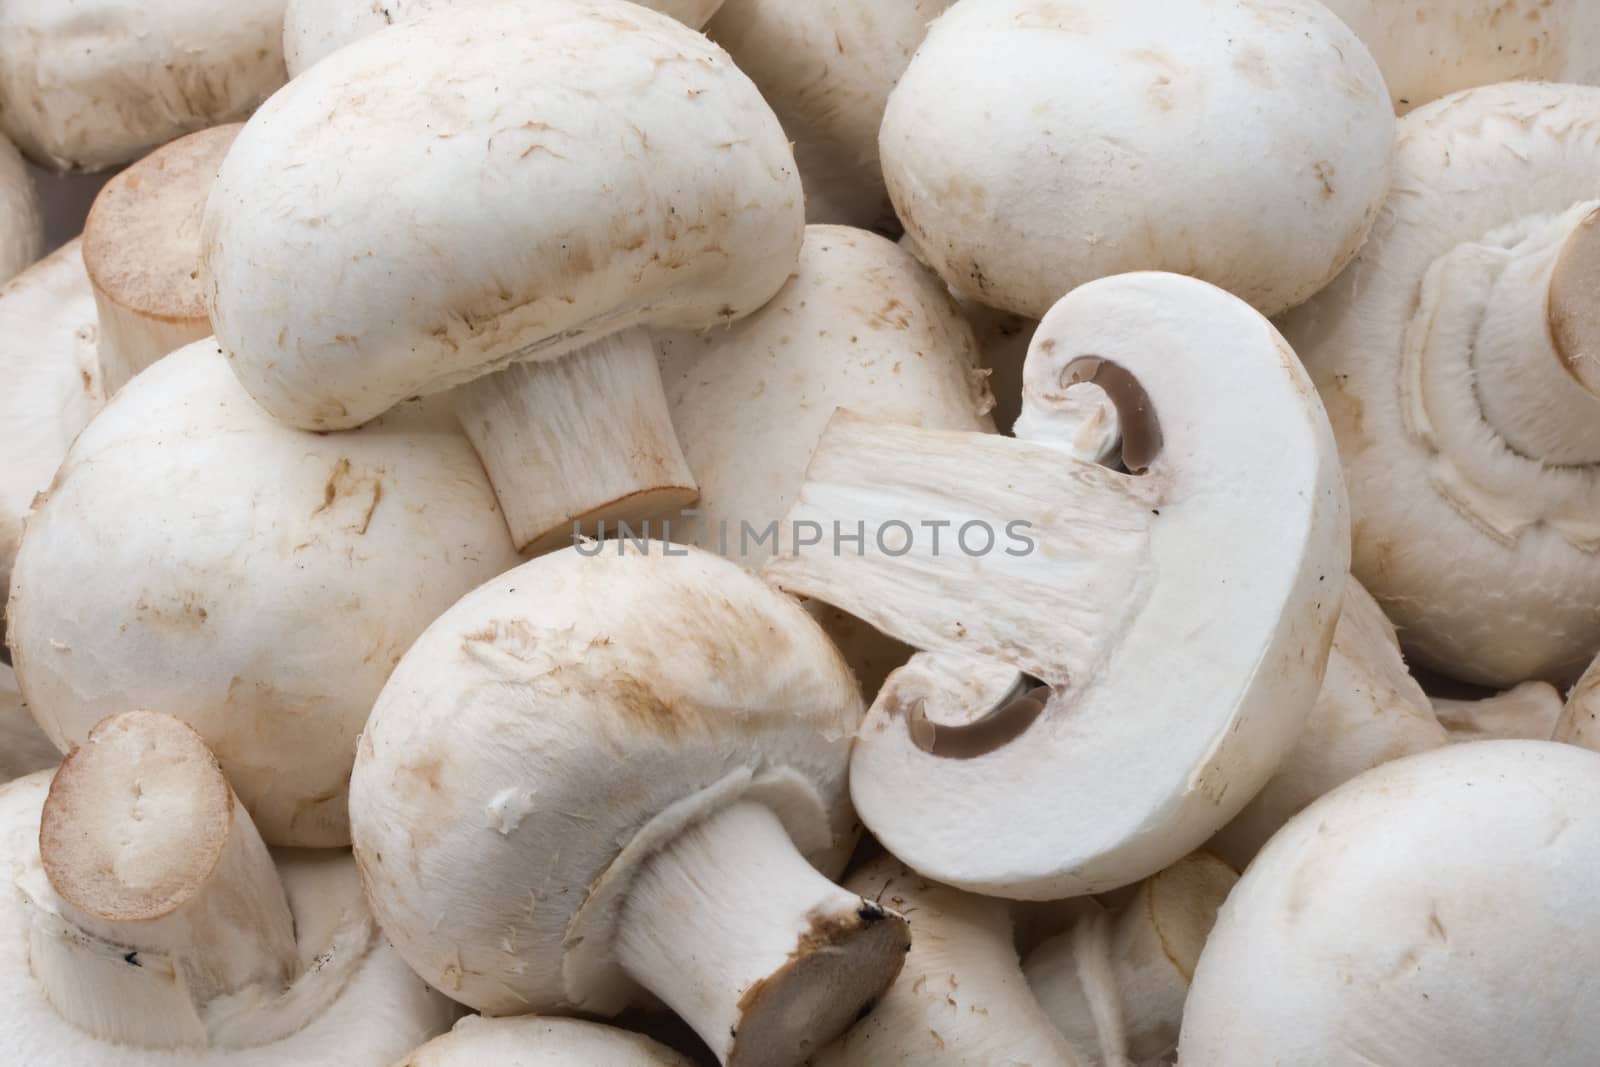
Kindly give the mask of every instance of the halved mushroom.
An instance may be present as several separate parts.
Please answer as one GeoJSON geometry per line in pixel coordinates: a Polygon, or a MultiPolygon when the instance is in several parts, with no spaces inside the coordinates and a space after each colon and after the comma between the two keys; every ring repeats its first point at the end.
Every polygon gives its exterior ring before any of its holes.
{"type": "Polygon", "coordinates": [[[878,159],[878,135],[890,94],[927,32],[929,23],[943,13],[954,0],[809,0],[728,0],[705,30],[753,78],[795,144],[795,155],[805,189],[808,221],[888,228],[896,225],[878,159]]]}
{"type": "Polygon", "coordinates": [[[60,170],[99,170],[121,164],[185,133],[244,117],[286,79],[282,50],[284,0],[235,0],[222,13],[208,0],[172,0],[131,4],[121,0],[10,0],[0,8],[0,127],[33,161],[60,170]]]}
{"type": "Polygon", "coordinates": [[[409,1055],[398,1067],[622,1067],[694,1067],[690,1059],[642,1035],[591,1022],[569,1019],[522,1016],[501,1019],[470,1015],[457,1023],[450,1033],[435,1039],[409,1055]]]}
{"type": "Polygon", "coordinates": [[[0,994],[7,1006],[3,1043],[8,1060],[20,1064],[55,1062],[145,1067],[186,1064],[264,1067],[285,1063],[382,1067],[449,1025],[455,1013],[448,1000],[426,988],[383,941],[364,902],[348,853],[301,854],[275,862],[202,741],[179,722],[155,712],[129,712],[102,722],[54,775],[39,773],[0,788],[0,865],[8,874],[0,890],[0,994]]]}
{"type": "Polygon", "coordinates": [[[44,234],[42,213],[34,183],[20,155],[9,141],[0,135],[0,284],[5,283],[40,257],[43,251],[44,234]]]}
{"type": "Polygon", "coordinates": [[[937,271],[962,296],[1037,319],[1075,285],[1129,270],[1166,270],[1190,274],[1230,290],[1269,315],[1298,304],[1330,282],[1361,246],[1388,185],[1395,121],[1378,67],[1353,33],[1320,5],[1291,0],[1196,4],[1146,0],[1101,4],[1042,3],[1037,0],[962,0],[938,19],[890,98],[879,142],[884,172],[897,213],[937,271]]]}
{"type": "Polygon", "coordinates": [[[1282,324],[1324,396],[1350,482],[1355,536],[1354,572],[1394,621],[1413,660],[1448,677],[1500,689],[1534,678],[1570,683],[1600,649],[1600,429],[1600,324],[1592,298],[1600,245],[1600,127],[1590,120],[1600,106],[1600,89],[1514,82],[1456,94],[1412,113],[1402,121],[1394,188],[1368,245],[1334,285],[1282,324]]]}
{"type": "MultiPolygon", "coordinates": [[[[797,533],[778,522],[797,496],[810,456],[836,407],[847,405],[864,414],[930,428],[992,433],[987,413],[993,402],[977,369],[973,338],[939,281],[908,254],[880,236],[843,227],[809,226],[797,271],[773,300],[742,322],[706,334],[670,333],[659,335],[663,379],[678,438],[702,493],[694,511],[672,522],[672,533],[753,568],[792,545],[797,533]]],[[[825,604],[811,605],[870,696],[911,650],[825,604]]]]}
{"type": "Polygon", "coordinates": [[[481,467],[451,419],[414,404],[357,432],[318,435],[283,427],[252,402],[210,340],[174,352],[137,377],[81,433],[27,525],[10,584],[9,636],[21,690],[41,726],[61,750],[82,742],[99,719],[130,706],[157,707],[191,724],[207,739],[268,842],[317,848],[348,843],[345,791],[360,728],[394,663],[429,622],[465,591],[518,562],[481,467]]]}
{"type": "Polygon", "coordinates": [[[222,160],[242,126],[228,125],[200,131],[163,146],[111,179],[99,193],[84,224],[82,258],[94,291],[100,334],[99,355],[106,392],[115,393],[136,373],[170,352],[212,334],[199,275],[201,218],[222,160]]]}
{"type": "Polygon", "coordinates": [[[1327,420],[1297,360],[1270,324],[1243,302],[1201,281],[1172,275],[1136,274],[1089,283],[1062,300],[1042,322],[1028,359],[1022,439],[921,430],[839,414],[824,435],[788,522],[864,531],[864,552],[797,551],[768,562],[767,575],[785,588],[832,603],[923,650],[880,691],[852,753],[851,794],[864,820],[890,851],[931,878],[971,890],[1031,900],[1101,892],[1151,875],[1200,845],[1244,806],[1292,747],[1322,681],[1348,564],[1348,527],[1342,481],[1327,420]],[[1128,475],[1072,457],[1049,433],[1059,398],[1081,381],[1101,385],[1118,405],[1128,475]],[[916,796],[960,797],[962,803],[932,807],[907,801],[916,796]],[[942,551],[927,536],[930,521],[949,524],[942,551]]]}
{"type": "Polygon", "coordinates": [[[407,398],[459,387],[462,422],[489,474],[518,546],[544,549],[572,541],[576,527],[674,512],[698,492],[673,432],[649,331],[721,326],[759,308],[785,284],[804,235],[802,198],[787,140],[754,86],[718,47],[672,18],[617,0],[532,4],[501,1],[474,5],[470,19],[447,9],[383,30],[338,52],[289,84],[245,126],[224,165],[204,222],[212,320],[241,382],[270,413],[289,424],[318,431],[358,426],[407,398]]]}
{"type": "Polygon", "coordinates": [[[1600,1015],[1593,1011],[1591,968],[1600,955],[1600,926],[1593,919],[1594,872],[1600,868],[1600,755],[1552,743],[1495,741],[1453,746],[1384,765],[1350,782],[1297,816],[1262,850],[1227,900],[1199,961],[1185,1013],[1179,1053],[1185,1067],[1292,1064],[1298,1067],[1345,1067],[1357,1063],[1405,1064],[1409,1067],[1498,1067],[1505,1064],[1588,1067],[1600,1042],[1600,1015]]]}
{"type": "Polygon", "coordinates": [[[0,784],[55,765],[60,762],[60,754],[34,721],[18,691],[14,674],[9,667],[0,666],[0,784]]]}
{"type": "Polygon", "coordinates": [[[802,608],[732,562],[688,547],[619,541],[565,549],[519,567],[466,596],[432,625],[407,653],[377,702],[362,740],[350,793],[357,859],[378,919],[402,955],[434,986],[489,1015],[550,1012],[612,1015],[647,991],[677,1011],[725,1064],[795,1065],[847,1027],[895,978],[908,945],[904,919],[828,881],[849,854],[856,828],[846,793],[846,763],[862,707],[855,681],[817,624],[802,608]]]}
{"type": "MultiPolygon", "coordinates": [[[[486,0],[384,0],[380,4],[367,0],[287,0],[283,26],[283,45],[289,76],[296,77],[334,51],[393,24],[421,17],[437,10],[468,7],[486,0]]],[[[633,0],[639,5],[668,15],[695,29],[702,28],[722,4],[724,0],[633,0]]]]}

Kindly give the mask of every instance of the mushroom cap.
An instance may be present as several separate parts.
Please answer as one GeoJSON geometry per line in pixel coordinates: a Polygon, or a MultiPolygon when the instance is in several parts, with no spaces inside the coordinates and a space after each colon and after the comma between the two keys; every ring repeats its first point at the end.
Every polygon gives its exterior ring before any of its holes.
{"type": "Polygon", "coordinates": [[[347,852],[281,853],[278,869],[296,922],[300,962],[307,987],[317,985],[315,970],[349,973],[337,990],[321,989],[321,999],[301,1004],[293,991],[271,1008],[289,1018],[304,1011],[305,1026],[277,1041],[245,1048],[151,1049],[105,1043],[65,1021],[54,1009],[30,969],[29,931],[35,909],[23,887],[31,875],[41,879],[39,847],[41,811],[52,780],[49,772],[40,772],[0,787],[0,869],[7,873],[0,885],[0,999],[8,1008],[0,1020],[0,1046],[15,1064],[115,1064],[119,1067],[168,1067],[179,1063],[196,1067],[277,1067],[288,1062],[314,1067],[388,1067],[411,1049],[449,1027],[457,1009],[419,980],[382,938],[361,896],[358,876],[347,852]]]}
{"type": "Polygon", "coordinates": [[[449,389],[519,360],[553,359],[629,326],[700,329],[741,317],[764,304],[788,279],[803,236],[803,202],[787,139],[757,91],[722,50],[672,18],[617,0],[530,4],[501,1],[475,7],[469,20],[448,9],[389,28],[339,51],[279,92],[246,126],[228,156],[208,206],[204,231],[213,323],[247,390],[278,419],[313,430],[357,426],[406,398],[449,389]]]}
{"type": "Polygon", "coordinates": [[[499,1018],[468,1016],[460,1020],[449,1034],[436,1038],[407,1057],[400,1067],[527,1067],[693,1067],[692,1060],[642,1035],[588,1021],[530,1016],[499,1018]]]}
{"type": "Polygon", "coordinates": [[[1350,490],[1354,527],[1353,571],[1397,625],[1411,657],[1451,677],[1502,689],[1534,677],[1570,683],[1600,648],[1600,554],[1600,467],[1550,464],[1515,451],[1485,419],[1471,376],[1449,365],[1423,391],[1414,382],[1426,363],[1415,320],[1424,281],[1439,259],[1464,246],[1499,243],[1494,235],[1525,218],[1548,218],[1600,196],[1600,88],[1510,82],[1460,93],[1413,112],[1401,122],[1394,187],[1365,248],[1333,286],[1283,320],[1282,327],[1319,387],[1336,432],[1350,490]]]}
{"type": "Polygon", "coordinates": [[[8,666],[0,665],[0,784],[28,774],[55,766],[61,759],[60,753],[38,727],[21,698],[13,671],[8,666]]]}
{"type": "Polygon", "coordinates": [[[1473,1067],[1513,1063],[1568,1067],[1591,1064],[1600,1041],[1600,1016],[1590,1009],[1599,991],[1600,925],[1593,920],[1594,872],[1600,868],[1600,754],[1551,743],[1494,741],[1454,746],[1384,765],[1353,780],[1294,818],[1257,856],[1224,906],[1196,970],[1181,1037],[1180,1062],[1198,1067],[1278,1063],[1317,1067],[1366,1062],[1436,1067],[1473,1067]]]}
{"type": "Polygon", "coordinates": [[[1034,0],[964,0],[937,21],[889,100],[880,141],[885,176],[898,213],[937,271],[963,297],[1038,319],[1068,290],[1096,278],[1135,270],[1164,270],[1196,276],[1233,292],[1270,316],[1295,305],[1325,286],[1359,249],[1387,187],[1394,126],[1389,98],[1376,65],[1354,34],[1320,5],[1299,0],[1187,3],[1141,0],[1112,4],[1047,4],[1034,0]]]}
{"type": "Polygon", "coordinates": [[[0,379],[7,383],[0,391],[0,499],[0,590],[7,588],[26,519],[38,494],[47,489],[75,437],[105,403],[98,357],[98,326],[93,293],[84,267],[80,242],[75,239],[0,288],[0,379]]]}
{"type": "Polygon", "coordinates": [[[9,141],[0,135],[0,285],[9,280],[38,258],[43,251],[43,219],[37,191],[21,156],[9,141]]]}
{"type": "Polygon", "coordinates": [[[744,796],[777,812],[799,851],[820,866],[842,866],[856,828],[846,794],[846,760],[862,711],[860,694],[842,659],[804,609],[731,562],[693,548],[603,542],[592,559],[571,548],[529,562],[468,594],[430,627],[404,657],[376,704],[361,743],[351,789],[352,831],[369,896],[387,934],[420,975],[456,999],[489,1014],[576,1010],[597,1015],[619,1011],[632,991],[610,954],[617,911],[638,864],[695,820],[744,796]]]}
{"type": "Polygon", "coordinates": [[[517,563],[510,537],[478,460],[453,422],[414,404],[355,434],[316,435],[282,427],[250,400],[210,340],[180,349],[135,378],[79,436],[29,524],[12,578],[9,634],[21,688],[42,727],[60,749],[81,741],[101,718],[134,705],[158,708],[192,725],[208,741],[268,843],[322,848],[349,841],[344,793],[360,727],[392,667],[423,628],[462,592],[517,563]]]}
{"type": "MultiPolygon", "coordinates": [[[[331,53],[390,25],[424,16],[434,11],[468,6],[486,0],[386,0],[382,4],[368,0],[287,0],[283,24],[283,45],[289,76],[296,77],[331,53]]],[[[695,29],[701,29],[722,5],[723,0],[633,0],[639,5],[668,15],[695,29]]]]}
{"type": "Polygon", "coordinates": [[[134,4],[121,0],[9,0],[0,10],[0,128],[35,162],[60,170],[99,170],[129,161],[180,135],[246,115],[286,80],[282,51],[283,0],[233,0],[222,17],[210,0],[166,0],[134,4]]]}

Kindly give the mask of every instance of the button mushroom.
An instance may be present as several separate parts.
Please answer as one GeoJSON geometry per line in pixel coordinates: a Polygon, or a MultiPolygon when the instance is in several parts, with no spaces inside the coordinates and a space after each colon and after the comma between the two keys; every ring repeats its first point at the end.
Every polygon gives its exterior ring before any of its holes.
{"type": "MultiPolygon", "coordinates": [[[[748,566],[757,566],[792,543],[796,534],[778,521],[793,501],[804,478],[805,466],[833,411],[842,404],[866,414],[929,428],[991,433],[990,398],[977,368],[972,336],[952,306],[942,284],[909,255],[881,237],[845,227],[809,226],[797,271],[776,297],[757,313],[729,327],[703,334],[665,333],[659,336],[663,379],[674,425],[702,494],[694,512],[672,523],[672,532],[748,566]]],[[[823,604],[813,608],[870,695],[910,653],[904,646],[823,604]]]]}
{"type": "Polygon", "coordinates": [[[60,754],[40,730],[22,701],[16,685],[15,675],[9,667],[0,666],[0,784],[55,765],[60,761],[60,754]]]}
{"type": "Polygon", "coordinates": [[[279,869],[201,740],[174,719],[152,712],[129,712],[103,722],[54,775],[37,774],[0,788],[0,866],[8,875],[0,890],[0,995],[8,1007],[1,1040],[9,1062],[163,1067],[178,1063],[257,1067],[281,1064],[386,1066],[409,1049],[447,1028],[455,1012],[447,1000],[427,988],[382,941],[365,905],[348,853],[285,857],[279,869]]]}
{"type": "Polygon", "coordinates": [[[935,270],[963,297],[1038,319],[1068,290],[1096,278],[1134,270],[1166,270],[1193,275],[1228,289],[1270,315],[1296,305],[1331,281],[1360,247],[1387,189],[1395,121],[1378,68],[1355,35],[1321,6],[1294,0],[1194,4],[1155,0],[1091,4],[1012,0],[962,0],[938,20],[890,98],[879,141],[884,172],[895,209],[935,270]]]}
{"type": "Polygon", "coordinates": [[[1030,350],[1021,440],[899,427],[841,414],[824,435],[789,521],[865,530],[865,552],[793,552],[768,562],[767,574],[782,587],[829,602],[934,655],[917,656],[880,691],[852,756],[851,793],[864,821],[890,851],[929,877],[967,889],[1023,899],[1050,899],[1105,891],[1153,874],[1200,845],[1244,806],[1291,749],[1321,684],[1348,563],[1348,530],[1342,482],[1326,417],[1295,357],[1267,321],[1243,302],[1205,283],[1175,275],[1136,274],[1089,283],[1062,300],[1044,320],[1030,350]],[[1083,380],[1106,388],[1120,414],[1128,475],[1074,458],[1050,438],[1057,398],[1083,380]],[[943,552],[909,523],[949,523],[943,552]],[[960,796],[963,802],[934,809],[906,801],[915,796],[960,796]]]}
{"type": "Polygon", "coordinates": [[[649,328],[698,329],[725,324],[759,308],[782,286],[795,264],[803,235],[803,203],[790,149],[772,112],[723,51],[674,19],[616,0],[554,4],[484,3],[466,20],[448,9],[398,25],[341,50],[291,83],[249,122],[229,154],[208,208],[204,232],[213,324],[244,386],[274,417],[317,431],[357,426],[407,398],[459,387],[462,422],[486,467],[518,546],[541,550],[572,541],[574,526],[674,512],[698,491],[672,430],[649,328]]]}
{"type": "Polygon", "coordinates": [[[169,0],[131,4],[121,0],[10,0],[0,7],[0,127],[32,160],[59,170],[99,170],[121,164],[183,134],[245,116],[283,82],[286,76],[282,53],[283,0],[238,0],[227,5],[225,18],[209,0],[169,0]]]}
{"type": "Polygon", "coordinates": [[[1453,746],[1384,765],[1350,782],[1297,816],[1261,851],[1226,902],[1199,961],[1185,1013],[1179,1054],[1185,1067],[1291,1064],[1301,1067],[1344,1067],[1357,1063],[1405,1064],[1409,1067],[1499,1067],[1506,1064],[1587,1067],[1600,1046],[1600,1015],[1593,1011],[1592,963],[1600,957],[1600,927],[1593,920],[1594,872],[1600,868],[1600,755],[1548,742],[1495,741],[1453,746]]]}
{"type": "Polygon", "coordinates": [[[813,0],[804,4],[785,0],[727,0],[706,30],[754,80],[795,143],[795,155],[806,194],[809,221],[889,228],[894,220],[878,158],[878,137],[889,95],[926,34],[929,23],[943,13],[953,0],[813,0]]]}
{"type": "Polygon", "coordinates": [[[212,343],[206,340],[167,356],[131,382],[78,437],[48,493],[30,518],[12,577],[8,632],[21,690],[46,733],[64,752],[104,716],[131,706],[158,707],[195,727],[212,747],[266,839],[273,844],[319,847],[348,843],[345,789],[360,728],[392,667],[423,628],[462,593],[518,562],[478,461],[452,421],[414,404],[357,432],[319,435],[282,427],[249,399],[212,343]]]}
{"type": "Polygon", "coordinates": [[[21,157],[9,141],[0,135],[0,285],[9,280],[38,258],[43,252],[43,217],[33,181],[21,157]]]}
{"type": "Polygon", "coordinates": [[[435,987],[489,1015],[547,1012],[611,1015],[647,990],[678,1012],[725,1064],[797,1064],[851,1023],[895,978],[908,942],[902,918],[831,883],[812,863],[837,869],[853,842],[854,819],[846,796],[846,760],[862,700],[839,654],[805,610],[736,565],[700,550],[655,543],[603,542],[559,551],[519,567],[469,594],[436,621],[407,653],[377,702],[360,746],[349,799],[356,853],[378,919],[402,955],[435,987]]]}
{"type": "MultiPolygon", "coordinates": [[[[283,47],[290,77],[295,77],[334,51],[395,23],[424,16],[436,10],[465,7],[485,0],[385,0],[381,4],[368,0],[287,0],[283,28],[283,47]]],[[[703,27],[721,5],[724,0],[633,0],[641,6],[664,13],[696,29],[703,27]]]]}
{"type": "Polygon", "coordinates": [[[100,333],[100,359],[107,391],[113,394],[134,375],[169,352],[212,334],[199,275],[201,216],[220,164],[241,127],[231,124],[198,132],[164,146],[112,178],[99,193],[84,225],[82,259],[94,290],[100,333]]]}
{"type": "Polygon", "coordinates": [[[409,1055],[398,1067],[597,1067],[694,1067],[691,1060],[643,1036],[608,1026],[579,1020],[525,1016],[501,1019],[470,1015],[459,1022],[449,1034],[435,1039],[409,1055]]]}
{"type": "Polygon", "coordinates": [[[1354,572],[1398,626],[1412,660],[1451,678],[1499,689],[1538,677],[1565,683],[1575,679],[1600,647],[1600,521],[1600,362],[1600,322],[1593,313],[1592,282],[1600,234],[1600,127],[1591,121],[1600,104],[1600,89],[1515,82],[1461,93],[1411,113],[1402,122],[1394,189],[1366,248],[1335,284],[1282,324],[1324,396],[1349,475],[1355,533],[1354,572]]]}

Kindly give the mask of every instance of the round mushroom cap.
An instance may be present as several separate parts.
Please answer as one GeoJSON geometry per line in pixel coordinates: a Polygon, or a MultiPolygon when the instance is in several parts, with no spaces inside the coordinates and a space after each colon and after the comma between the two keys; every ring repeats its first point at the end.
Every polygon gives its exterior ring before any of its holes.
{"type": "Polygon", "coordinates": [[[0,665],[0,784],[60,763],[61,755],[38,727],[20,696],[13,671],[9,667],[0,665]]]}
{"type": "Polygon", "coordinates": [[[0,283],[6,282],[36,260],[43,253],[44,225],[37,191],[21,156],[10,142],[0,135],[0,283]]]}
{"type": "Polygon", "coordinates": [[[621,0],[529,4],[502,0],[473,7],[471,19],[447,9],[392,27],[339,51],[279,92],[246,126],[229,154],[208,205],[204,234],[213,324],[247,390],[278,419],[313,430],[357,426],[406,398],[450,389],[519,360],[553,359],[632,326],[698,329],[726,323],[760,307],[782,286],[794,265],[803,235],[803,200],[787,140],[759,93],[722,50],[680,22],[621,0]]]}
{"type": "Polygon", "coordinates": [[[1183,1025],[1179,1059],[1188,1067],[1281,1063],[1305,1067],[1341,1067],[1356,1062],[1438,1067],[1488,1067],[1514,1063],[1566,1067],[1592,1064],[1600,1038],[1600,1016],[1591,1009],[1600,985],[1593,971],[1600,954],[1600,925],[1593,920],[1594,872],[1600,868],[1600,754],[1546,742],[1494,741],[1454,746],[1384,765],[1346,784],[1296,817],[1261,851],[1225,904],[1197,967],[1183,1025]]]}
{"type": "Polygon", "coordinates": [[[1469,366],[1474,359],[1456,322],[1478,322],[1483,304],[1476,291],[1461,285],[1467,305],[1448,318],[1431,312],[1443,298],[1424,300],[1425,289],[1445,295],[1452,284],[1429,282],[1453,256],[1476,260],[1508,253],[1526,221],[1542,222],[1600,196],[1600,88],[1510,82],[1460,93],[1413,112],[1401,122],[1394,187],[1366,247],[1333,286],[1283,320],[1282,327],[1319,388],[1335,430],[1351,494],[1354,536],[1353,571],[1396,623],[1408,653],[1423,665],[1462,680],[1502,689],[1534,677],[1570,683],[1600,649],[1600,524],[1600,465],[1548,462],[1516,449],[1488,419],[1469,366]]]}
{"type": "Polygon", "coordinates": [[[962,0],[937,21],[891,97],[880,134],[884,173],[897,211],[930,263],[962,297],[1038,319],[1067,291],[1097,278],[1129,271],[1158,270],[1189,274],[1230,290],[1270,316],[1302,302],[1332,280],[1361,246],[1388,185],[1395,122],[1379,70],[1355,35],[1320,5],[1302,0],[1254,0],[1250,3],[1137,0],[1112,4],[1041,3],[1037,0],[962,0]]]}
{"type": "Polygon", "coordinates": [[[405,656],[379,698],[362,739],[351,788],[352,828],[367,890],[384,930],[420,975],[455,999],[490,1014],[575,1011],[612,1015],[632,993],[611,952],[617,910],[637,865],[693,821],[742,797],[763,802],[779,816],[799,851],[821,867],[841,867],[856,829],[845,789],[848,750],[863,710],[859,692],[841,657],[803,607],[732,563],[700,550],[657,543],[595,542],[530,561],[469,594],[430,626],[405,656]]]}
{"type": "Polygon", "coordinates": [[[42,727],[60,749],[82,741],[98,720],[129,707],[156,707],[192,725],[207,741],[269,844],[335,847],[348,841],[345,791],[357,736],[390,670],[418,634],[462,592],[517,563],[508,531],[477,458],[453,421],[415,404],[357,433],[321,435],[292,430],[270,419],[244,392],[209,339],[179,350],[135,378],[80,435],[28,524],[12,578],[8,633],[21,688],[42,727]]]}
{"type": "Polygon", "coordinates": [[[502,1018],[470,1016],[461,1019],[449,1034],[436,1038],[407,1057],[398,1067],[566,1067],[694,1067],[690,1059],[644,1036],[613,1027],[580,1020],[529,1016],[502,1018]]]}
{"type": "Polygon", "coordinates": [[[140,4],[119,0],[10,0],[0,7],[0,127],[34,162],[60,170],[99,170],[121,164],[183,134],[244,117],[286,80],[282,51],[283,0],[232,0],[223,15],[210,0],[162,0],[140,4]]]}
{"type": "MultiPolygon", "coordinates": [[[[381,4],[368,0],[287,0],[283,25],[283,45],[289,76],[296,77],[331,53],[390,25],[424,16],[434,11],[467,7],[487,0],[385,0],[381,4]]],[[[668,15],[695,29],[703,27],[723,4],[723,0],[633,0],[639,5],[668,15]]]]}

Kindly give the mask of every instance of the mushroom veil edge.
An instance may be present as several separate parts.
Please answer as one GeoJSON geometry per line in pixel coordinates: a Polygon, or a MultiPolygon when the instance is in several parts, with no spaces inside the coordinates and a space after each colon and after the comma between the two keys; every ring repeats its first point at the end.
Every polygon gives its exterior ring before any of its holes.
{"type": "Polygon", "coordinates": [[[851,796],[866,825],[891,852],[930,878],[971,891],[1027,900],[1099,893],[1147,877],[1192,851],[1242,809],[1293,746],[1322,683],[1349,563],[1349,529],[1344,487],[1327,418],[1299,362],[1267,320],[1237,298],[1196,279],[1148,272],[1103,279],[1074,290],[1045,317],[1030,349],[1018,438],[917,430],[839,413],[821,441],[788,522],[863,533],[863,550],[792,552],[766,564],[769,581],[835,605],[924,651],[889,679],[869,713],[851,758],[851,796]],[[1063,396],[1084,381],[1104,387],[1118,409],[1127,474],[1075,458],[1050,430],[1063,396]],[[959,797],[961,802],[933,807],[906,802],[913,796],[959,797]]]}
{"type": "Polygon", "coordinates": [[[854,843],[857,826],[847,795],[847,760],[863,702],[843,659],[805,609],[736,565],[696,549],[623,541],[574,546],[523,565],[470,593],[435,622],[405,655],[374,708],[359,748],[351,789],[352,834],[369,899],[396,948],[429,983],[484,1014],[615,1014],[647,990],[681,1015],[725,1064],[797,1064],[849,1026],[895,979],[910,940],[903,918],[831,883],[854,843]]]}

